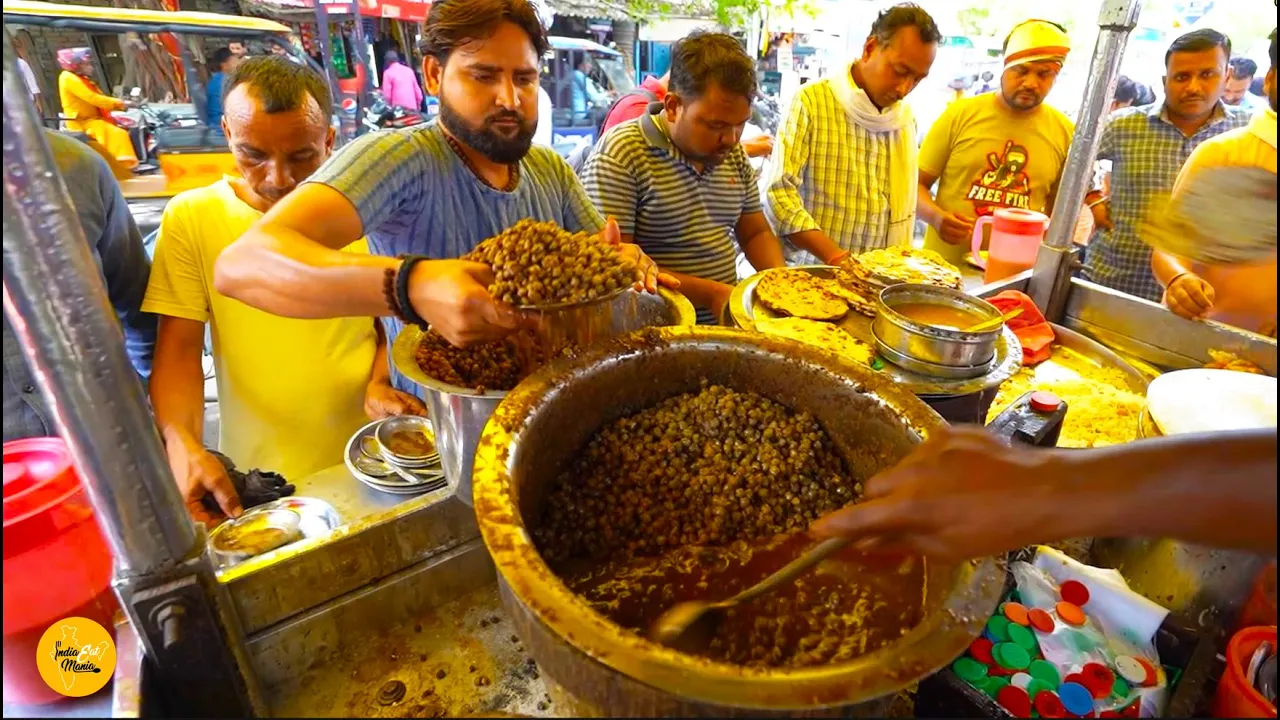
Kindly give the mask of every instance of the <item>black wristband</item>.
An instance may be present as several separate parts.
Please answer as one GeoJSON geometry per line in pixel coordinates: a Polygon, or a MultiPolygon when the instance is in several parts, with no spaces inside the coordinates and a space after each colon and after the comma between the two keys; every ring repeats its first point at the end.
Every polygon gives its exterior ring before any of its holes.
{"type": "Polygon", "coordinates": [[[395,284],[395,293],[401,315],[400,319],[406,324],[415,325],[425,328],[428,324],[415,310],[409,296],[409,279],[413,268],[418,262],[428,260],[427,256],[419,255],[406,255],[403,260],[397,272],[395,284]]]}

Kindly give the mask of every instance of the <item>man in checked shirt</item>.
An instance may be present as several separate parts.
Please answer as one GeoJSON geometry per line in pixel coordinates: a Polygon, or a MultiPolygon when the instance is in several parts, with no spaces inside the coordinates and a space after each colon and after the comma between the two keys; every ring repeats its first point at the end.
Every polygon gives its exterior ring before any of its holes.
{"type": "Polygon", "coordinates": [[[864,45],[863,54],[842,72],[802,87],[791,102],[774,154],[766,192],[765,212],[779,237],[785,237],[789,262],[835,264],[846,255],[912,242],[918,186],[916,123],[903,99],[929,74],[941,35],[932,18],[922,8],[910,3],[893,6],[879,14],[864,45]]]}
{"type": "Polygon", "coordinates": [[[1138,234],[1152,199],[1169,196],[1177,174],[1194,149],[1203,141],[1249,123],[1250,113],[1223,105],[1222,100],[1231,48],[1229,38],[1211,29],[1200,29],[1177,38],[1167,51],[1164,102],[1119,110],[1108,119],[1100,139],[1097,159],[1112,161],[1111,192],[1109,199],[1097,188],[1085,198],[1093,212],[1096,229],[1088,247],[1083,276],[1090,281],[1154,302],[1160,302],[1163,291],[1151,269],[1152,250],[1138,234]]]}

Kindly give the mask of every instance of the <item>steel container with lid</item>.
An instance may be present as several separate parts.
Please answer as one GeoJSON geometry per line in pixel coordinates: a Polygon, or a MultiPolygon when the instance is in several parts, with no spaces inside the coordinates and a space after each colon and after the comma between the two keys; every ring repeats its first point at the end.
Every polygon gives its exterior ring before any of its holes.
{"type": "Polygon", "coordinates": [[[917,373],[948,378],[969,378],[983,376],[991,370],[996,354],[996,343],[1003,333],[1003,323],[983,331],[973,332],[927,324],[898,312],[896,308],[909,304],[942,306],[972,315],[974,323],[1001,318],[1001,312],[986,301],[958,290],[922,284],[898,284],[886,288],[878,295],[876,316],[872,324],[872,335],[877,347],[887,359],[917,373]]]}
{"type": "Polygon", "coordinates": [[[870,370],[827,353],[778,338],[720,328],[699,326],[643,330],[546,366],[505,396],[485,429],[475,456],[475,508],[481,532],[496,565],[503,604],[538,666],[574,699],[567,712],[600,716],[880,715],[889,696],[956,658],[980,632],[1002,592],[1004,573],[995,560],[927,565],[923,621],[886,647],[844,663],[793,669],[748,668],[691,656],[655,644],[601,616],[553,574],[532,543],[531,535],[552,482],[604,424],[682,393],[697,391],[703,381],[762,395],[794,409],[813,413],[854,475],[866,478],[897,462],[944,421],[918,398],[870,370]]]}
{"type": "MultiPolygon", "coordinates": [[[[505,391],[487,390],[482,392],[445,383],[427,376],[418,366],[414,355],[425,332],[422,328],[407,325],[397,337],[391,350],[391,359],[399,372],[422,388],[435,434],[436,447],[446,479],[459,499],[471,505],[472,467],[476,444],[485,425],[493,411],[506,395],[505,391]]],[[[583,345],[618,336],[644,327],[694,325],[697,317],[692,305],[682,294],[660,287],[658,294],[640,293],[629,290],[606,299],[604,304],[578,304],[553,312],[549,310],[540,311],[539,323],[545,336],[556,348],[570,342],[583,345]]]]}

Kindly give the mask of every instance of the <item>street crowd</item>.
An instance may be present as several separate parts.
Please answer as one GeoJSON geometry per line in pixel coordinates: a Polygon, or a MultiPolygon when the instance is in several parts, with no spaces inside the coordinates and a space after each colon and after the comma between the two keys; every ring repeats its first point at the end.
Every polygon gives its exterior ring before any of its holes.
{"type": "MultiPolygon", "coordinates": [[[[927,132],[922,146],[907,97],[932,70],[942,33],[924,9],[905,3],[880,12],[856,57],[839,72],[798,89],[775,138],[741,142],[756,91],[755,62],[736,39],[722,33],[697,33],[674,44],[670,71],[612,107],[603,132],[576,172],[550,148],[532,141],[539,124],[539,65],[548,48],[545,30],[528,0],[433,2],[421,39],[424,91],[439,100],[439,120],[426,125],[365,135],[335,151],[333,99],[323,76],[282,56],[218,55],[208,111],[225,135],[240,174],[176,196],[165,208],[152,266],[109,170],[89,149],[48,130],[48,138],[143,375],[172,468],[194,515],[206,493],[231,517],[241,511],[223,466],[203,444],[204,375],[200,363],[207,325],[211,329],[221,417],[220,449],[241,466],[269,468],[293,480],[338,463],[346,439],[370,418],[425,411],[413,385],[388,365],[387,348],[406,324],[428,324],[457,345],[498,338],[518,327],[519,313],[488,295],[488,268],[458,258],[524,217],[553,222],[571,232],[600,233],[637,263],[648,291],[663,283],[687,295],[704,323],[722,318],[742,253],[755,271],[799,263],[837,264],[848,255],[913,242],[917,217],[928,225],[924,246],[959,264],[979,218],[1003,207],[1052,212],[1075,129],[1071,119],[1045,102],[1071,49],[1066,30],[1051,21],[1030,18],[1014,26],[1004,43],[1003,70],[989,92],[955,100],[927,132]],[[751,158],[769,157],[760,183],[751,158]]],[[[1273,32],[1263,108],[1248,106],[1228,37],[1205,28],[1175,38],[1167,50],[1161,98],[1143,105],[1132,81],[1123,80],[1101,136],[1097,159],[1111,163],[1084,201],[1095,225],[1080,272],[1089,281],[1158,303],[1187,318],[1211,318],[1275,337],[1276,265],[1204,266],[1152,251],[1140,234],[1148,209],[1204,167],[1231,165],[1276,169],[1276,44],[1273,32]]],[[[57,433],[5,321],[5,439],[57,433]]],[[[65,55],[63,100],[107,107],[86,75],[83,52],[65,55]]],[[[124,141],[92,118],[81,126],[120,157],[124,141]]],[[[405,67],[405,101],[422,102],[412,70],[405,67]]]]}

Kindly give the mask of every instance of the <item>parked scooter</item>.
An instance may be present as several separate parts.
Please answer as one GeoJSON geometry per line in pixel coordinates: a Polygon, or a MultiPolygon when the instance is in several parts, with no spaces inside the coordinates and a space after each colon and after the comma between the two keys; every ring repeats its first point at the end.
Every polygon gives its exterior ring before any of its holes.
{"type": "Polygon", "coordinates": [[[414,126],[427,122],[427,118],[422,112],[415,110],[388,104],[383,96],[378,91],[373,91],[368,94],[369,102],[365,109],[362,124],[366,131],[376,132],[380,130],[401,128],[414,126]]]}

